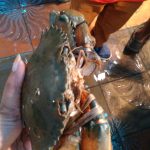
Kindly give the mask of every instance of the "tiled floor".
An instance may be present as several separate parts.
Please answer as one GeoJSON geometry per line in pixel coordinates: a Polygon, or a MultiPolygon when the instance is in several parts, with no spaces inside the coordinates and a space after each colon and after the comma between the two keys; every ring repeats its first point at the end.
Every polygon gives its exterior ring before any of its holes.
{"type": "MultiPolygon", "coordinates": [[[[112,132],[112,139],[114,150],[150,150],[150,80],[150,41],[147,42],[139,54],[134,56],[127,56],[122,53],[124,47],[136,27],[126,28],[127,26],[138,25],[133,23],[130,19],[128,25],[124,26],[124,29],[117,32],[111,35],[106,43],[111,49],[112,55],[110,60],[106,62],[102,62],[102,66],[100,70],[94,73],[90,77],[86,77],[86,81],[87,87],[96,97],[99,104],[103,106],[104,110],[108,113],[112,132]]],[[[7,57],[21,52],[23,57],[28,57],[32,53],[28,51],[33,51],[38,45],[41,33],[49,26],[49,12],[53,10],[60,10],[69,8],[69,3],[59,5],[57,4],[49,4],[47,0],[44,1],[40,0],[0,0],[0,62],[0,98],[1,96],[3,87],[11,68],[14,57],[7,57]],[[8,1],[10,2],[8,6],[8,1]],[[10,8],[10,3],[12,4],[10,8]]],[[[144,12],[148,9],[147,4],[145,8],[141,10],[144,12]]],[[[146,13],[145,18],[148,16],[146,13]]]]}
{"type": "Polygon", "coordinates": [[[149,138],[150,118],[149,119],[150,111],[150,86],[149,88],[150,82],[149,58],[150,48],[150,41],[147,42],[139,54],[140,55],[130,56],[124,55],[122,52],[124,47],[133,31],[135,30],[135,26],[134,28],[124,29],[112,34],[106,43],[111,49],[113,53],[112,58],[108,61],[103,63],[101,70],[97,74],[97,72],[91,76],[90,81],[88,78],[87,83],[89,88],[96,96],[98,101],[103,107],[108,114],[110,114],[110,119],[112,131],[112,139],[113,145],[115,150],[149,150],[150,148],[149,138]],[[142,135],[144,142],[140,142],[142,135]]]}
{"type": "Polygon", "coordinates": [[[49,4],[48,2],[52,2],[52,0],[4,0],[0,0],[0,57],[5,57],[10,56],[15,54],[29,51],[33,51],[38,44],[42,31],[44,31],[49,25],[49,13],[53,10],[57,10],[68,9],[70,5],[70,3],[60,4],[59,3],[55,4],[53,3],[49,4]]]}

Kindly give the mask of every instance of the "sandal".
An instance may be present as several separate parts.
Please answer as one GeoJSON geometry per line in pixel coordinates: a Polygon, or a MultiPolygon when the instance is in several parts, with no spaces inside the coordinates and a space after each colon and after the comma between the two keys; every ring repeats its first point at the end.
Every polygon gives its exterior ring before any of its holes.
{"type": "Polygon", "coordinates": [[[108,45],[103,44],[102,47],[94,48],[95,51],[99,56],[102,60],[106,60],[110,59],[111,55],[111,51],[110,50],[107,46],[108,45]]]}
{"type": "Polygon", "coordinates": [[[137,33],[135,31],[131,36],[131,37],[124,49],[123,53],[126,54],[134,54],[139,53],[142,48],[149,38],[150,36],[150,34],[145,37],[143,41],[141,41],[138,39],[137,38],[135,34],[137,33]]]}

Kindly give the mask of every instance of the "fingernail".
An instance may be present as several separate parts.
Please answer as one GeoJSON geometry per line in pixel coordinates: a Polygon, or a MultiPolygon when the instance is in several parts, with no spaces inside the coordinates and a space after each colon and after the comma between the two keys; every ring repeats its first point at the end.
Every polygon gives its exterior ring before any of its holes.
{"type": "Polygon", "coordinates": [[[12,72],[16,72],[18,68],[19,64],[21,60],[21,57],[19,53],[17,56],[18,57],[16,57],[12,67],[12,72]]]}

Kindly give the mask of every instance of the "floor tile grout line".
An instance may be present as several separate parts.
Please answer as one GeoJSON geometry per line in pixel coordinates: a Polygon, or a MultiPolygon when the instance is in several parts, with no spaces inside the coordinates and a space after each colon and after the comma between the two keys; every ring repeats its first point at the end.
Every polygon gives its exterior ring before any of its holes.
{"type": "Polygon", "coordinates": [[[99,85],[103,85],[102,86],[106,84],[108,84],[112,82],[113,82],[124,79],[129,78],[140,75],[141,74],[148,72],[148,70],[145,70],[139,73],[134,74],[125,76],[118,78],[116,78],[116,79],[104,82],[98,81],[97,84],[92,85],[87,88],[87,89],[95,87],[99,85]]]}
{"type": "Polygon", "coordinates": [[[105,102],[106,104],[110,114],[111,114],[111,112],[108,104],[105,96],[103,90],[101,86],[99,84],[98,88],[99,87],[105,100],[105,102]]]}
{"type": "Polygon", "coordinates": [[[89,87],[91,88],[87,88],[85,89],[89,89],[89,90],[93,88],[97,88],[96,87],[100,88],[101,91],[103,96],[108,110],[111,115],[111,112],[107,102],[102,89],[100,85],[96,85],[98,86],[89,87]]]}
{"type": "MultiPolygon", "coordinates": [[[[10,59],[14,57],[16,57],[17,54],[16,54],[9,56],[5,57],[1,57],[0,60],[1,61],[5,61],[6,59],[10,59]]],[[[29,51],[27,52],[23,52],[19,55],[29,54],[27,53],[32,53],[34,51],[29,51]]]]}
{"type": "Polygon", "coordinates": [[[101,83],[99,80],[99,85],[103,85],[102,86],[106,84],[120,80],[133,77],[136,76],[138,76],[139,75],[147,72],[147,70],[145,70],[139,73],[134,74],[121,77],[121,78],[114,79],[114,80],[108,81],[101,83]]]}
{"type": "Polygon", "coordinates": [[[148,72],[150,69],[149,70],[145,70],[139,73],[125,76],[109,81],[103,82],[98,81],[97,84],[92,85],[86,88],[87,89],[93,88],[99,86],[100,85],[101,86],[102,85],[103,86],[112,82],[114,82],[124,79],[129,78],[140,75],[141,74],[148,72]]]}

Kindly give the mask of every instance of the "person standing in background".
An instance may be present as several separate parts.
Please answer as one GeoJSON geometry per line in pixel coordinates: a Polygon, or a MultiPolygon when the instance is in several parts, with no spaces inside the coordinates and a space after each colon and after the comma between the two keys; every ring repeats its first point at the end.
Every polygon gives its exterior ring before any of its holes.
{"type": "Polygon", "coordinates": [[[88,24],[90,25],[94,18],[98,15],[95,26],[94,27],[91,32],[94,37],[95,37],[96,41],[96,45],[94,49],[96,52],[101,58],[102,59],[106,60],[110,58],[111,56],[111,52],[107,46],[107,45],[103,43],[106,42],[110,34],[113,33],[122,27],[128,20],[133,14],[141,5],[143,1],[144,0],[71,0],[71,8],[81,12],[84,15],[86,19],[88,24]]]}

